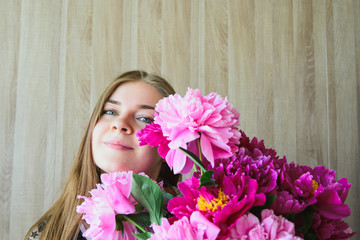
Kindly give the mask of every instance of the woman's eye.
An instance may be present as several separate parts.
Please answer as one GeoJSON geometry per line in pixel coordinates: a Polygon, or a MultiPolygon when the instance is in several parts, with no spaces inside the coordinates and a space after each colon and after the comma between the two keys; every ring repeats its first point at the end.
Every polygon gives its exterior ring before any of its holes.
{"type": "Polygon", "coordinates": [[[116,115],[117,113],[115,111],[111,110],[105,110],[104,109],[103,114],[110,115],[116,115]]]}
{"type": "Polygon", "coordinates": [[[153,122],[154,120],[152,118],[146,117],[139,117],[138,119],[143,122],[147,124],[149,124],[153,122]]]}

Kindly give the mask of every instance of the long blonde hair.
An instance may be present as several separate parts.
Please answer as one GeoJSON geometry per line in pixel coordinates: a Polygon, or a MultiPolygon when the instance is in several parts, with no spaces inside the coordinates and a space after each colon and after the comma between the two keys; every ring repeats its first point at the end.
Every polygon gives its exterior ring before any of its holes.
{"type": "MultiPolygon", "coordinates": [[[[43,229],[41,233],[40,239],[73,239],[79,232],[79,223],[81,220],[81,215],[76,212],[76,207],[82,203],[77,197],[78,195],[89,196],[89,191],[97,186],[95,185],[100,182],[100,170],[95,164],[92,157],[91,144],[91,137],[93,128],[101,116],[104,104],[112,94],[122,83],[130,81],[143,81],[150,84],[158,90],[164,97],[176,93],[169,83],[163,78],[157,75],[148,73],[144,71],[140,71],[136,70],[123,73],[118,77],[108,86],[100,97],[95,107],[88,124],[73,165],[62,193],[58,200],[52,206],[30,229],[25,238],[27,240],[32,231],[37,227],[42,226],[43,229]]],[[[180,176],[173,174],[165,163],[163,163],[157,180],[163,180],[165,186],[176,186],[180,176]]]]}

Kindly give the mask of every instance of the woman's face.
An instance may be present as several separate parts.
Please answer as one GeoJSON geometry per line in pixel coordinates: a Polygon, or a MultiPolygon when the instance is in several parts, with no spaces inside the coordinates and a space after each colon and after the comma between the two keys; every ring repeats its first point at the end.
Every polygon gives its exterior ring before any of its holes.
{"type": "Polygon", "coordinates": [[[156,149],[149,146],[139,146],[139,142],[136,136],[137,131],[143,128],[153,121],[155,111],[154,109],[156,104],[163,96],[158,90],[149,84],[142,81],[131,81],[122,84],[116,89],[104,106],[102,114],[95,126],[92,133],[92,154],[96,165],[103,171],[108,173],[116,171],[134,171],[135,173],[144,172],[153,179],[157,178],[161,165],[161,161],[156,149]]]}

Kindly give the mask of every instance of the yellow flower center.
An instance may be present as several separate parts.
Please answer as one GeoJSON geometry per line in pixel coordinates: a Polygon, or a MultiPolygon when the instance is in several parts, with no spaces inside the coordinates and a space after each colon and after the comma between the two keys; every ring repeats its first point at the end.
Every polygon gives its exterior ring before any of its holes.
{"type": "Polygon", "coordinates": [[[313,191],[312,189],[311,195],[314,195],[314,192],[318,189],[319,185],[315,180],[312,180],[312,185],[313,191]]]}
{"type": "Polygon", "coordinates": [[[218,195],[218,197],[210,201],[206,200],[203,196],[199,196],[197,199],[198,209],[201,211],[217,211],[220,207],[220,211],[228,202],[229,204],[229,197],[223,193],[220,188],[218,195]]]}

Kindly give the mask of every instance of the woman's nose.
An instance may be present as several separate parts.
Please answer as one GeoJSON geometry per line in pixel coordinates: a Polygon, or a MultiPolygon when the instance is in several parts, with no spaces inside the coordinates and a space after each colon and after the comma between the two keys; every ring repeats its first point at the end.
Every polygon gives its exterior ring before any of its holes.
{"type": "Polygon", "coordinates": [[[133,132],[133,130],[130,123],[125,119],[119,118],[115,120],[114,120],[112,124],[111,129],[114,131],[119,131],[121,133],[128,134],[132,134],[133,132]]]}

